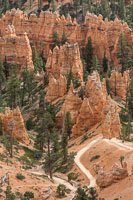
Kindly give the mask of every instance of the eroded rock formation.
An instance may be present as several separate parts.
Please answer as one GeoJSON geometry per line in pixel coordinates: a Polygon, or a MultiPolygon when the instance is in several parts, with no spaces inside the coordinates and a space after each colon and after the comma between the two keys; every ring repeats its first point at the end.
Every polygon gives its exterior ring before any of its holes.
{"type": "Polygon", "coordinates": [[[73,85],[71,81],[71,85],[68,93],[65,98],[65,100],[60,111],[58,112],[56,118],[57,116],[57,121],[59,126],[61,127],[63,118],[64,118],[64,115],[68,112],[70,112],[72,121],[74,122],[72,123],[75,123],[78,116],[79,112],[82,102],[81,97],[80,99],[78,95],[74,90],[73,85]]]}
{"type": "Polygon", "coordinates": [[[28,144],[29,144],[29,138],[25,128],[24,121],[19,108],[18,106],[17,108],[13,110],[13,111],[8,108],[6,109],[5,114],[1,113],[0,114],[1,119],[2,121],[2,125],[3,131],[4,131],[10,135],[10,136],[23,143],[28,144]]]}
{"type": "Polygon", "coordinates": [[[125,166],[124,168],[120,167],[116,162],[112,167],[111,171],[109,173],[99,172],[99,174],[96,181],[97,185],[101,188],[104,188],[109,186],[127,177],[128,175],[127,169],[125,166]]]}
{"type": "Polygon", "coordinates": [[[60,75],[59,79],[55,79],[54,77],[51,77],[49,81],[49,84],[46,96],[46,101],[51,102],[57,99],[58,98],[63,97],[66,93],[66,91],[67,81],[65,76],[60,75]]]}
{"type": "MultiPolygon", "coordinates": [[[[107,113],[105,117],[104,121],[100,127],[99,128],[98,132],[103,134],[104,137],[110,139],[113,137],[119,138],[121,133],[121,125],[118,110],[117,112],[117,107],[113,102],[109,104],[106,109],[107,109],[107,113]]],[[[111,102],[111,100],[108,101],[111,102]]]]}
{"type": "Polygon", "coordinates": [[[78,79],[82,81],[83,81],[83,66],[80,57],[79,47],[78,44],[75,44],[71,45],[67,43],[66,44],[60,47],[55,47],[52,54],[51,50],[46,64],[46,69],[48,73],[58,79],[60,76],[61,75],[68,75],[72,70],[73,76],[80,78],[78,79]]]}
{"type": "Polygon", "coordinates": [[[39,51],[40,41],[43,41],[43,52],[45,57],[48,58],[49,52],[53,45],[53,31],[57,31],[60,41],[62,36],[63,32],[65,32],[67,36],[67,41],[71,44],[78,43],[81,48],[85,46],[88,40],[88,36],[90,36],[92,40],[92,44],[94,53],[99,59],[101,61],[104,55],[104,51],[106,50],[106,54],[109,61],[112,63],[117,54],[111,54],[118,39],[120,32],[123,32],[125,36],[131,45],[132,39],[132,33],[127,24],[126,23],[122,24],[117,18],[114,22],[112,21],[108,22],[107,18],[104,22],[101,15],[98,17],[93,14],[88,13],[85,18],[84,25],[78,25],[75,19],[73,21],[69,15],[66,20],[63,15],[60,19],[58,14],[49,12],[49,11],[45,12],[41,12],[38,19],[35,14],[31,14],[29,20],[26,15],[23,15],[22,11],[13,9],[12,11],[7,11],[5,15],[2,16],[2,19],[0,19],[0,36],[5,36],[5,29],[9,23],[15,26],[17,36],[26,32],[31,43],[35,43],[39,51]],[[100,51],[98,50],[100,45],[100,51]]]}
{"type": "Polygon", "coordinates": [[[115,136],[118,138],[121,132],[121,129],[118,111],[117,112],[117,107],[113,102],[109,96],[107,94],[105,81],[101,82],[99,76],[97,72],[93,72],[92,76],[88,76],[88,81],[86,85],[86,92],[85,97],[82,104],[75,124],[73,127],[72,132],[74,137],[80,136],[86,132],[95,125],[99,123],[106,125],[107,129],[103,130],[103,128],[101,129],[101,133],[103,133],[104,137],[111,138],[115,136]]]}
{"type": "Polygon", "coordinates": [[[26,33],[22,34],[18,36],[16,34],[15,29],[13,25],[8,25],[6,29],[5,35],[2,37],[0,37],[0,58],[1,58],[3,62],[5,59],[6,58],[7,63],[11,64],[15,64],[18,65],[19,71],[22,71],[22,69],[27,67],[27,69],[31,70],[35,69],[34,68],[32,60],[32,51],[30,45],[29,40],[26,33]]]}
{"type": "Polygon", "coordinates": [[[111,92],[115,95],[119,96],[121,99],[126,100],[126,94],[128,86],[130,82],[130,80],[129,71],[125,71],[123,75],[121,73],[114,71],[112,71],[111,76],[108,80],[108,85],[111,92]]]}

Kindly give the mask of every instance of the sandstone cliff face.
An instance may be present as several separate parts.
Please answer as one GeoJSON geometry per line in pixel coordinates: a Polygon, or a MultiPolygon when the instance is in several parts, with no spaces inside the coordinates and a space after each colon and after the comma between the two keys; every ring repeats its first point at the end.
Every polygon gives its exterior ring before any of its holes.
{"type": "Polygon", "coordinates": [[[73,85],[72,82],[68,93],[65,98],[65,100],[60,111],[58,112],[56,117],[57,119],[58,126],[62,127],[60,126],[62,126],[62,122],[65,114],[68,112],[70,112],[72,121],[74,122],[72,123],[75,123],[78,116],[79,112],[82,102],[81,97],[80,99],[78,95],[75,91],[74,93],[73,85]]]}
{"type": "Polygon", "coordinates": [[[60,75],[59,79],[56,79],[53,77],[50,78],[47,92],[46,97],[46,101],[51,102],[59,98],[64,96],[66,93],[66,91],[67,81],[65,76],[60,75]]]}
{"type": "Polygon", "coordinates": [[[21,142],[25,144],[29,144],[29,138],[25,128],[24,121],[19,108],[18,107],[12,111],[9,107],[5,112],[5,114],[1,113],[0,114],[1,120],[2,118],[2,123],[3,131],[4,131],[10,135],[12,137],[21,142]]]}
{"type": "Polygon", "coordinates": [[[120,97],[122,100],[126,100],[126,96],[127,88],[130,82],[130,80],[129,71],[125,71],[123,75],[121,73],[114,71],[111,73],[111,77],[108,80],[108,85],[110,89],[111,92],[115,95],[116,92],[116,95],[120,97]]]}
{"type": "Polygon", "coordinates": [[[74,136],[78,136],[81,135],[93,126],[102,120],[103,120],[104,116],[104,109],[106,105],[106,101],[107,95],[105,88],[104,83],[103,84],[100,82],[100,78],[97,72],[93,72],[92,76],[89,76],[88,79],[86,86],[85,93],[86,91],[85,96],[86,96],[83,101],[82,105],[80,109],[80,112],[75,125],[74,126],[72,131],[74,136]]]}
{"type": "Polygon", "coordinates": [[[13,25],[8,25],[6,29],[5,35],[2,37],[0,37],[0,58],[4,61],[6,56],[6,59],[7,63],[12,64],[17,64],[19,68],[19,71],[22,71],[22,69],[27,67],[28,70],[33,70],[34,68],[32,60],[32,53],[30,45],[29,40],[26,33],[23,34],[19,36],[16,36],[16,34],[15,29],[13,25]]]}
{"type": "MultiPolygon", "coordinates": [[[[129,42],[129,45],[132,41],[132,33],[125,22],[123,25],[117,18],[113,23],[112,21],[108,22],[107,20],[103,21],[101,16],[98,17],[92,14],[86,14],[84,25],[78,25],[75,19],[72,23],[72,19],[69,15],[67,19],[63,16],[60,19],[58,14],[49,12],[41,12],[39,19],[33,13],[29,18],[25,15],[19,10],[14,9],[10,12],[8,11],[0,20],[0,34],[1,36],[5,35],[5,29],[9,24],[13,24],[16,30],[16,34],[18,35],[26,32],[31,43],[35,43],[39,50],[40,39],[43,43],[43,52],[45,57],[48,58],[49,52],[53,45],[53,31],[57,31],[60,39],[61,39],[63,32],[66,32],[68,42],[71,44],[78,43],[81,48],[85,46],[87,42],[89,36],[91,36],[94,53],[99,59],[101,61],[104,55],[104,51],[106,50],[106,54],[108,59],[112,64],[115,59],[116,54],[111,54],[118,39],[120,32],[123,32],[125,36],[129,42]],[[98,50],[100,46],[100,51],[98,50]]],[[[114,65],[115,67],[115,62],[114,65]]]]}
{"type": "Polygon", "coordinates": [[[117,112],[117,107],[112,101],[111,103],[111,99],[108,101],[110,102],[106,109],[107,111],[107,113],[105,117],[104,121],[100,127],[99,128],[98,132],[103,134],[104,137],[110,139],[114,137],[119,138],[121,133],[121,125],[118,110],[117,112]]]}
{"type": "Polygon", "coordinates": [[[82,104],[75,124],[73,127],[72,132],[74,137],[80,136],[86,132],[95,125],[99,123],[103,124],[102,125],[99,133],[103,133],[104,137],[107,138],[111,138],[115,136],[118,138],[121,132],[121,129],[118,111],[117,112],[117,107],[113,102],[109,96],[107,95],[105,82],[101,83],[100,78],[97,72],[93,72],[92,76],[88,76],[88,81],[86,85],[86,92],[85,97],[82,104]],[[106,126],[105,130],[104,126],[106,126]]]}
{"type": "Polygon", "coordinates": [[[48,73],[58,79],[60,76],[61,75],[68,75],[72,70],[73,76],[80,78],[78,79],[82,81],[83,81],[83,66],[80,58],[80,54],[78,44],[71,45],[66,43],[66,44],[60,47],[55,47],[52,54],[51,50],[46,64],[46,69],[48,73]]]}
{"type": "MultiPolygon", "coordinates": [[[[120,167],[116,162],[112,167],[111,171],[109,173],[99,172],[99,174],[96,181],[97,185],[101,188],[104,188],[109,186],[127,177],[128,175],[128,173],[126,167],[125,168],[120,167]]],[[[126,166],[126,162],[125,165],[126,166]]]]}

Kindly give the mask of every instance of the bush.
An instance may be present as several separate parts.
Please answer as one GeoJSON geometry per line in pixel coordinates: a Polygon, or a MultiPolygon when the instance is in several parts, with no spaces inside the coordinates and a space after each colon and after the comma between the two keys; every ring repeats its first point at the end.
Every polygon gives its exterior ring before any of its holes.
{"type": "Polygon", "coordinates": [[[66,186],[62,184],[59,184],[57,188],[56,192],[58,195],[58,197],[65,197],[66,190],[66,186]]]}
{"type": "Polygon", "coordinates": [[[20,180],[24,180],[25,179],[25,175],[24,177],[21,173],[17,173],[16,178],[20,180]]]}
{"type": "Polygon", "coordinates": [[[97,155],[93,156],[90,160],[91,163],[92,161],[99,158],[100,156],[101,155],[97,155]]]}
{"type": "Polygon", "coordinates": [[[72,180],[76,180],[78,178],[78,174],[72,172],[67,175],[68,177],[68,182],[70,182],[72,180]]]}
{"type": "Polygon", "coordinates": [[[86,140],[88,139],[88,135],[84,134],[81,140],[80,144],[81,144],[86,140]]]}
{"type": "Polygon", "coordinates": [[[25,196],[26,200],[33,199],[34,197],[34,193],[29,191],[26,191],[24,194],[24,198],[25,196]]]}

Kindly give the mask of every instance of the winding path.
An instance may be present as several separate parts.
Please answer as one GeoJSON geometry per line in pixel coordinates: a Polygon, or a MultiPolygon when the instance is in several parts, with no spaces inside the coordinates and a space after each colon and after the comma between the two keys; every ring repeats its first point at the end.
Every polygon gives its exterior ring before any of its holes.
{"type": "Polygon", "coordinates": [[[75,162],[80,169],[87,177],[90,181],[90,183],[89,187],[94,187],[96,184],[96,180],[91,174],[89,171],[89,169],[88,171],[80,161],[81,156],[90,148],[95,144],[102,140],[103,136],[100,136],[98,137],[94,140],[88,144],[88,145],[81,149],[77,154],[74,161],[75,161],[75,162]]]}
{"type": "Polygon", "coordinates": [[[100,136],[96,138],[96,139],[91,142],[86,146],[78,152],[75,158],[75,162],[80,169],[87,177],[90,181],[90,183],[89,187],[93,187],[96,186],[96,179],[91,175],[90,171],[86,169],[82,163],[80,161],[81,156],[90,148],[95,144],[99,142],[100,141],[104,141],[108,143],[110,145],[112,145],[120,149],[121,150],[132,150],[133,152],[133,147],[130,146],[126,144],[123,144],[122,141],[115,138],[110,139],[112,140],[106,139],[101,139],[104,137],[100,135],[100,136]]]}

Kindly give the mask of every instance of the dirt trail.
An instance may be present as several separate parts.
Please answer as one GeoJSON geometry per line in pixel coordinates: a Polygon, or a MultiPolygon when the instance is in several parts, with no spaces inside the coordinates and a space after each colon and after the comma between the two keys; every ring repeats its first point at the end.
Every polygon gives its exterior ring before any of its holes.
{"type": "Polygon", "coordinates": [[[86,146],[80,150],[77,154],[75,158],[75,160],[74,160],[77,165],[81,170],[88,178],[90,180],[90,184],[89,187],[94,187],[96,184],[96,180],[91,174],[89,171],[89,170],[86,169],[80,161],[81,156],[90,148],[95,144],[102,140],[103,136],[101,134],[100,136],[96,138],[96,139],[91,142],[86,146]]]}
{"type": "Polygon", "coordinates": [[[110,139],[112,140],[107,139],[103,139],[103,141],[107,142],[107,143],[116,147],[120,149],[121,150],[133,150],[133,145],[132,147],[128,145],[131,145],[131,143],[126,142],[126,144],[123,144],[122,141],[115,138],[110,139]]]}

